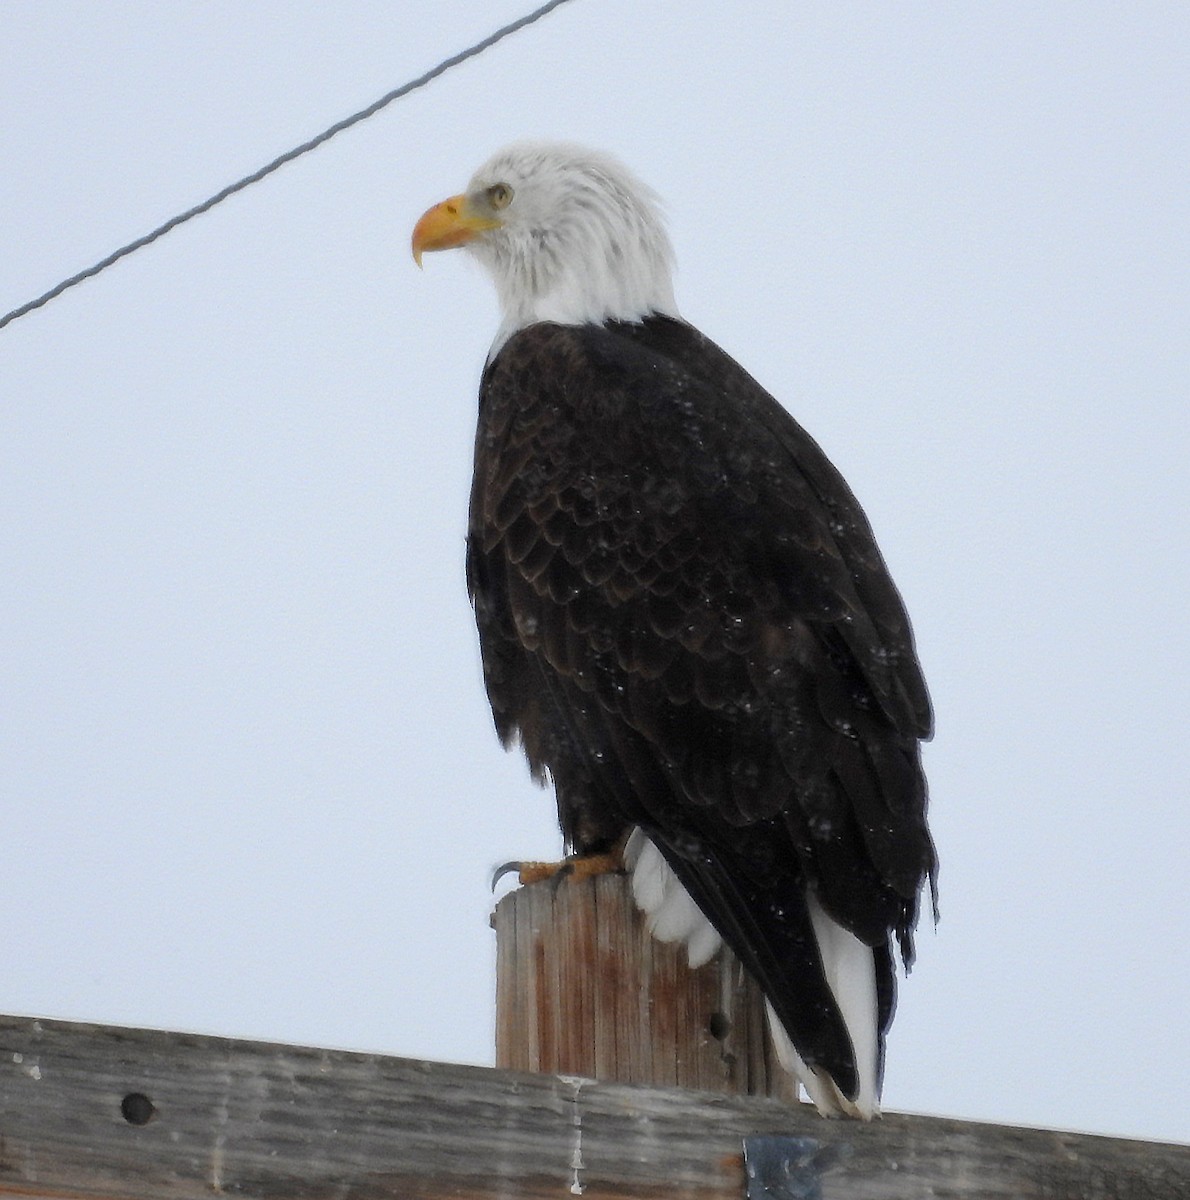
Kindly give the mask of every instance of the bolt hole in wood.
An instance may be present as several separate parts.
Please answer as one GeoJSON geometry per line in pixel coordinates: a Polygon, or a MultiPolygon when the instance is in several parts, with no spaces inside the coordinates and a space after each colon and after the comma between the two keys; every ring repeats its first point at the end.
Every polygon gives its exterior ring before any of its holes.
{"type": "Polygon", "coordinates": [[[126,1122],[134,1126],[145,1126],[156,1116],[157,1111],[151,1100],[145,1094],[138,1092],[133,1092],[124,1096],[120,1107],[122,1115],[126,1122]]]}

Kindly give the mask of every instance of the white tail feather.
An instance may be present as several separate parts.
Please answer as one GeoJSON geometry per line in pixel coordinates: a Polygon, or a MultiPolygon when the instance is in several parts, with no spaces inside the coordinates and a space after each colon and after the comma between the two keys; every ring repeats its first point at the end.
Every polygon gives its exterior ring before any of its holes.
{"type": "MultiPolygon", "coordinates": [[[[826,914],[814,893],[807,892],[808,911],[829,987],[838,1006],[853,1047],[860,1086],[854,1102],[843,1096],[829,1075],[805,1064],[769,1003],[766,1008],[775,1051],[781,1065],[797,1079],[820,1112],[827,1116],[848,1115],[866,1120],[879,1115],[878,1072],[878,1008],[873,950],[826,914]]],[[[654,843],[637,827],[625,846],[625,863],[632,874],[632,889],[638,907],[645,913],[651,934],[664,942],[685,942],[691,968],[703,965],[713,957],[721,945],[721,937],[694,902],[654,843]]]]}
{"type": "Polygon", "coordinates": [[[823,963],[826,980],[840,1011],[851,1042],[856,1063],[859,1086],[854,1102],[844,1097],[828,1074],[806,1065],[798,1054],[770,1004],[766,1004],[773,1044],[779,1060],[802,1084],[820,1112],[827,1116],[847,1115],[868,1120],[880,1114],[878,1079],[878,1009],[873,951],[828,915],[812,892],[807,892],[807,901],[812,927],[823,963]]]}
{"type": "Polygon", "coordinates": [[[860,1087],[854,1103],[844,1101],[845,1111],[868,1120],[879,1113],[878,1064],[878,1004],[873,950],[828,915],[812,891],[807,891],[807,902],[809,914],[822,959],[827,982],[839,1008],[853,1048],[860,1087]]]}
{"type": "Polygon", "coordinates": [[[818,1073],[807,1065],[798,1053],[770,1003],[766,999],[766,1013],[774,1049],[781,1065],[805,1090],[810,1099],[823,1116],[835,1117],[844,1115],[846,1102],[828,1075],[818,1073]]]}

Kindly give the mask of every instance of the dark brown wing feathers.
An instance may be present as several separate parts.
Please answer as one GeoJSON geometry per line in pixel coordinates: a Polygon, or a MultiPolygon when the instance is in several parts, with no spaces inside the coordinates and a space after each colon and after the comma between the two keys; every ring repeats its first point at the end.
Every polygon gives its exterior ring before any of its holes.
{"type": "Polygon", "coordinates": [[[680,320],[652,318],[642,323],[594,327],[533,326],[513,336],[488,366],[482,385],[468,544],[468,583],[476,611],[487,687],[501,739],[521,738],[535,775],[554,779],[564,835],[579,852],[603,848],[633,824],[648,831],[693,896],[758,978],[807,1061],[825,1064],[846,1092],[856,1085],[849,1041],[822,977],[803,897],[808,882],[832,916],[876,950],[883,1028],[892,1017],[891,934],[910,959],[919,890],[934,869],[918,743],[932,729],[930,708],[904,610],[856,499],[811,438],[729,357],[680,320]]]}

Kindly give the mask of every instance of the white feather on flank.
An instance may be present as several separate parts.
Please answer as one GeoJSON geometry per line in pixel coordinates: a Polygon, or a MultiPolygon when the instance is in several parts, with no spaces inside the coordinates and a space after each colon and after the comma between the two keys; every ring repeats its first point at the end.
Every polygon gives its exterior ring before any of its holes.
{"type": "MultiPolygon", "coordinates": [[[[828,1075],[806,1065],[767,1000],[766,1008],[775,1051],[781,1065],[799,1081],[818,1110],[825,1116],[849,1115],[867,1120],[880,1114],[877,1080],[878,1049],[878,1015],[874,954],[867,946],[828,915],[812,892],[806,894],[812,928],[824,965],[825,978],[838,1005],[855,1052],[860,1087],[854,1102],[843,1096],[828,1075]]],[[[651,933],[662,942],[685,942],[691,967],[698,967],[709,961],[721,946],[721,937],[688,894],[656,845],[637,827],[626,844],[624,856],[637,906],[644,912],[651,933]]]]}
{"type": "Polygon", "coordinates": [[[632,873],[632,889],[637,906],[644,912],[651,935],[663,942],[685,942],[690,967],[697,968],[710,961],[721,945],[721,937],[690,896],[655,845],[640,829],[635,828],[626,844],[624,854],[625,863],[632,873]]]}

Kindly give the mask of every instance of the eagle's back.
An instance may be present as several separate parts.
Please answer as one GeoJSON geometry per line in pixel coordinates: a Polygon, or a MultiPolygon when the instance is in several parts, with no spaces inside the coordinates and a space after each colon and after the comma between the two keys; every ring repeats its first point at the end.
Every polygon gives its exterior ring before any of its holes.
{"type": "Polygon", "coordinates": [[[603,326],[532,325],[513,336],[488,365],[482,381],[468,541],[468,584],[476,612],[488,695],[504,743],[519,736],[536,776],[554,781],[563,833],[576,852],[604,849],[634,825],[649,835],[683,885],[758,980],[806,1062],[827,1069],[847,1096],[856,1094],[857,1070],[848,1035],[825,974],[807,903],[809,888],[832,918],[873,949],[880,1040],[891,1018],[894,991],[890,937],[910,960],[919,893],[934,870],[918,741],[931,732],[930,706],[904,609],[856,499],[810,436],[728,356],[682,321],[656,316],[640,323],[603,326]]]}

